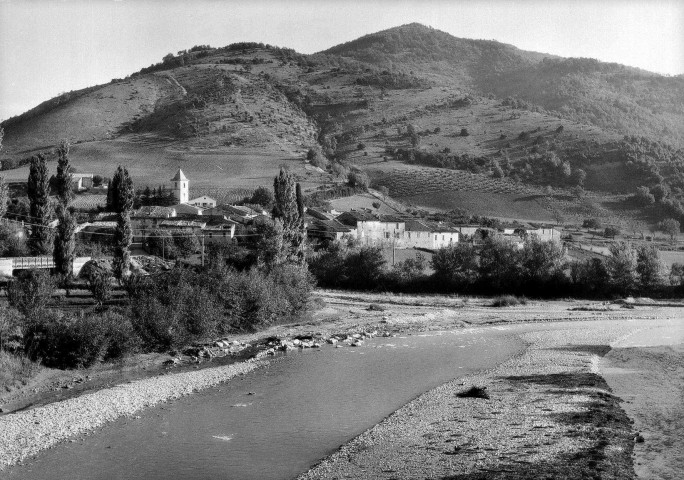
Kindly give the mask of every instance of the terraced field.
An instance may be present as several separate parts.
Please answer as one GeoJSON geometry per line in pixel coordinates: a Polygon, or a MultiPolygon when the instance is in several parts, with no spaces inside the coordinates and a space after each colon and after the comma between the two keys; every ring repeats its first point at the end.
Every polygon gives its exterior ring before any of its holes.
{"type": "Polygon", "coordinates": [[[541,190],[535,187],[492,178],[485,175],[455,170],[421,167],[409,169],[396,168],[390,172],[372,171],[372,178],[376,184],[387,186],[390,190],[392,196],[402,197],[447,191],[460,191],[501,194],[529,195],[542,195],[541,190]]]}

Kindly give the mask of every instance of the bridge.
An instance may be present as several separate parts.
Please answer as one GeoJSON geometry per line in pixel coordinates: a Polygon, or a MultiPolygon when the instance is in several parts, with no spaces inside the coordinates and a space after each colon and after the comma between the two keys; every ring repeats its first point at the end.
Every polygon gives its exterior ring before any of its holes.
{"type": "MultiPolygon", "coordinates": [[[[12,276],[15,270],[38,269],[53,269],[55,266],[53,257],[49,256],[39,256],[35,257],[10,257],[0,258],[0,275],[8,276],[12,276]]],[[[73,261],[73,272],[76,277],[79,274],[84,264],[92,259],[90,257],[76,257],[73,261]]]]}

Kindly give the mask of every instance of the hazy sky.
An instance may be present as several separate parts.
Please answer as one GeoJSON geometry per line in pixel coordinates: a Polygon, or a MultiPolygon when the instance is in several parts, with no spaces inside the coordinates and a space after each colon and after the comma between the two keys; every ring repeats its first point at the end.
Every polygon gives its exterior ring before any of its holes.
{"type": "Polygon", "coordinates": [[[580,56],[621,63],[661,73],[674,75],[684,73],[684,0],[478,0],[474,1],[454,0],[317,0],[266,1],[262,0],[0,0],[0,120],[20,113],[62,92],[77,89],[122,77],[160,60],[166,54],[204,43],[217,47],[240,41],[256,41],[293,48],[301,53],[312,53],[372,32],[412,22],[420,22],[459,37],[498,40],[525,49],[566,56],[580,56]]]}

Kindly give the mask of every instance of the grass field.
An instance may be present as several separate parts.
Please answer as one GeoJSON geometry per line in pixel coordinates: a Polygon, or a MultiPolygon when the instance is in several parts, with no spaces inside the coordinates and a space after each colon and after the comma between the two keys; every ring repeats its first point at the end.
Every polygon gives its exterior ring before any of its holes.
{"type": "MultiPolygon", "coordinates": [[[[131,174],[136,187],[170,185],[169,180],[180,167],[190,180],[190,196],[209,195],[213,197],[228,195],[230,191],[238,191],[252,190],[260,185],[271,186],[281,166],[286,166],[298,175],[305,188],[316,185],[328,180],[328,175],[305,169],[302,159],[266,150],[227,148],[220,150],[187,150],[178,148],[172,143],[156,145],[146,145],[120,140],[113,140],[74,145],[70,153],[71,162],[79,172],[97,174],[111,178],[118,164],[125,166],[131,174]]],[[[28,174],[28,165],[20,168],[1,172],[7,181],[26,181],[28,174]]],[[[48,167],[51,175],[55,173],[56,162],[49,162],[48,167]]]]}

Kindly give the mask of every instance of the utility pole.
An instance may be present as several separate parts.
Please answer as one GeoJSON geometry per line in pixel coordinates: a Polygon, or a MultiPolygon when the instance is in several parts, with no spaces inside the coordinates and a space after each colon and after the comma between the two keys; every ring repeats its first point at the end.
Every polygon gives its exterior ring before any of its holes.
{"type": "Polygon", "coordinates": [[[201,260],[201,266],[203,267],[205,264],[205,237],[206,236],[202,235],[202,241],[201,260]]]}

